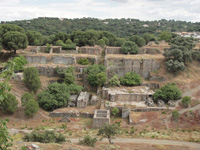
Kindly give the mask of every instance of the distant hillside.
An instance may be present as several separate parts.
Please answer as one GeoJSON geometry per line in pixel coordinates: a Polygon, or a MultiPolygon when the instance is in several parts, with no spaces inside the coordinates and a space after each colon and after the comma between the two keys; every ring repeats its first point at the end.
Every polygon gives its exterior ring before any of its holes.
{"type": "Polygon", "coordinates": [[[183,21],[166,20],[152,21],[142,21],[135,19],[108,19],[102,20],[94,18],[69,19],[50,18],[44,17],[40,17],[40,18],[29,20],[16,21],[6,22],[0,22],[3,23],[15,24],[22,27],[26,30],[30,30],[37,31],[43,34],[44,35],[50,35],[55,34],[59,32],[63,32],[68,34],[78,30],[85,31],[90,29],[108,31],[118,36],[119,37],[127,37],[136,34],[140,35],[147,32],[150,33],[156,34],[161,31],[167,30],[168,31],[174,32],[183,31],[196,31],[200,32],[200,22],[198,23],[194,23],[183,21]]]}

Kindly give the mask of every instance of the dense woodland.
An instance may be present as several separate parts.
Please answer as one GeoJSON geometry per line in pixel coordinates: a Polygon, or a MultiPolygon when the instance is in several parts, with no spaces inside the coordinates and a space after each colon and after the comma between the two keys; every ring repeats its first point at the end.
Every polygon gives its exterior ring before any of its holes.
{"type": "Polygon", "coordinates": [[[137,19],[129,19],[131,18],[125,19],[126,18],[120,19],[108,19],[102,20],[95,18],[89,18],[65,19],[53,18],[41,17],[36,19],[28,20],[15,21],[7,22],[1,22],[3,23],[19,25],[20,26],[26,30],[30,30],[39,32],[44,35],[53,35],[59,32],[61,32],[69,34],[73,33],[75,31],[84,31],[92,29],[99,31],[106,31],[110,32],[118,37],[123,37],[121,38],[129,37],[133,35],[141,35],[145,33],[156,34],[157,34],[161,31],[177,32],[178,31],[186,31],[190,32],[192,31],[196,31],[200,32],[200,22],[194,23],[183,21],[178,21],[170,20],[168,21],[164,19],[156,21],[141,21],[137,19]],[[142,26],[144,25],[148,25],[148,27],[142,26]]]}

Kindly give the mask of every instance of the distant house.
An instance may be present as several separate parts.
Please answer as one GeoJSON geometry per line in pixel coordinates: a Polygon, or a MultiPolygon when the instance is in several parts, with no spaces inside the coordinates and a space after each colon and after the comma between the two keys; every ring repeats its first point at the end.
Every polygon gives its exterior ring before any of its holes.
{"type": "Polygon", "coordinates": [[[144,23],[143,27],[149,27],[149,25],[145,24],[144,23]]]}

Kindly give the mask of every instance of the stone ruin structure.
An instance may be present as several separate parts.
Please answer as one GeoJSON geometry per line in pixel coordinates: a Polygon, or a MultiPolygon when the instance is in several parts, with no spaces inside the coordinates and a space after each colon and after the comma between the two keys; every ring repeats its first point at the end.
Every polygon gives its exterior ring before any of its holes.
{"type": "Polygon", "coordinates": [[[103,48],[99,46],[86,46],[82,47],[77,47],[78,52],[82,54],[86,54],[97,55],[101,55],[103,51],[103,48]]]}
{"type": "Polygon", "coordinates": [[[129,90],[123,88],[119,89],[118,87],[118,89],[114,88],[103,88],[102,90],[102,94],[103,98],[104,98],[112,102],[121,101],[146,101],[151,98],[154,93],[155,92],[151,90],[147,87],[146,87],[140,86],[142,87],[133,87],[131,88],[133,89],[129,90]]]}
{"type": "Polygon", "coordinates": [[[93,123],[92,127],[95,128],[99,128],[106,124],[110,124],[110,111],[108,110],[95,110],[94,116],[93,119],[93,123]]]}
{"type": "Polygon", "coordinates": [[[77,99],[77,108],[85,108],[87,105],[90,97],[88,93],[86,92],[81,92],[77,99]]]}

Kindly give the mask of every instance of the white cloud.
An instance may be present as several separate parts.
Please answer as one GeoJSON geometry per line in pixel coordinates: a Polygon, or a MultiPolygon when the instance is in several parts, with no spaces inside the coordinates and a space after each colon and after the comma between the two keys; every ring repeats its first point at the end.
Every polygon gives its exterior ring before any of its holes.
{"type": "Polygon", "coordinates": [[[0,0],[0,21],[18,20],[25,19],[30,19],[38,17],[49,17],[72,18],[88,17],[109,18],[134,18],[144,20],[149,20],[170,19],[191,21],[195,22],[196,21],[200,21],[200,11],[199,7],[200,5],[200,0],[139,0],[141,1],[135,0],[75,0],[68,0],[68,2],[64,2],[58,0],[54,2],[51,1],[51,3],[45,0],[38,4],[39,0],[0,0]]]}

